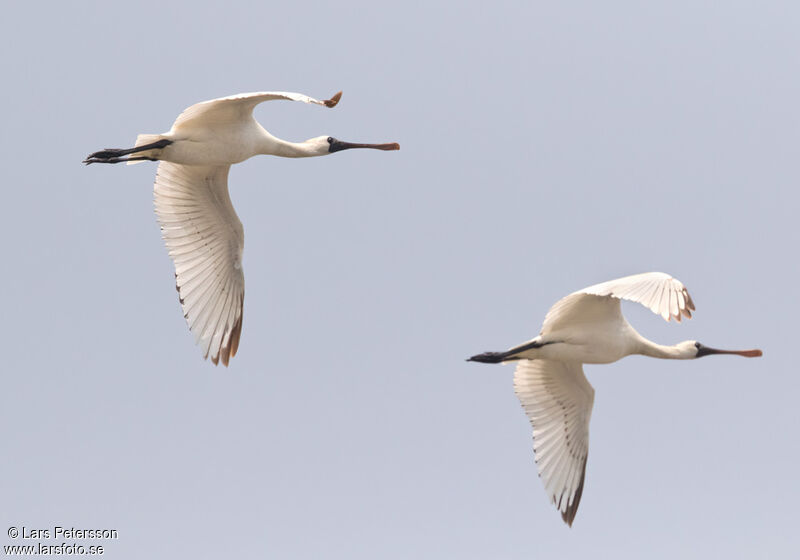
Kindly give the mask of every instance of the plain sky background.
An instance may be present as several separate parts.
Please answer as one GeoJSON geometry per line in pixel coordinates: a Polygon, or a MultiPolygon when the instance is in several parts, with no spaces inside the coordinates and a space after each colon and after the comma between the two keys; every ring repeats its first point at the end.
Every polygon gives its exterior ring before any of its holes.
{"type": "Polygon", "coordinates": [[[390,2],[141,2],[8,2],[1,23],[4,188],[0,420],[0,545],[13,544],[6,527],[115,527],[121,537],[104,543],[107,558],[487,559],[576,558],[791,558],[798,550],[798,302],[798,147],[800,143],[800,9],[795,2],[390,2]],[[99,148],[132,146],[137,134],[165,132],[182,109],[199,101],[246,91],[287,90],[324,98],[342,89],[345,95],[335,110],[276,100],[259,106],[255,115],[272,134],[296,141],[328,133],[346,141],[398,141],[400,152],[351,151],[303,161],[258,156],[231,169],[231,195],[245,229],[245,315],[240,350],[227,369],[203,360],[185,325],[153,209],[154,164],[83,167],[81,159],[99,148]],[[613,365],[585,367],[596,392],[585,492],[573,529],[567,528],[545,495],[533,461],[530,426],[512,390],[512,367],[464,363],[471,354],[508,347],[535,336],[550,305],[567,293],[600,281],[651,270],[666,271],[686,283],[698,307],[693,320],[675,326],[632,304],[624,310],[639,332],[665,344],[693,338],[720,348],[763,348],[759,361],[720,356],[682,363],[633,356],[613,365]]]}

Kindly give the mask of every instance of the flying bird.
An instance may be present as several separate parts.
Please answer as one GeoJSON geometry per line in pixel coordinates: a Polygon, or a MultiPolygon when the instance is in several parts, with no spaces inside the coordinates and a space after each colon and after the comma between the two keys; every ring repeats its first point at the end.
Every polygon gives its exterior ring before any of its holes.
{"type": "Polygon", "coordinates": [[[692,359],[715,354],[730,354],[748,357],[762,356],[761,350],[721,350],[708,347],[691,340],[671,346],[660,345],[645,338],[636,331],[622,315],[620,301],[624,299],[642,304],[666,320],[689,318],[695,307],[687,290],[681,282],[664,273],[651,272],[624,277],[584,288],[561,299],[547,313],[538,337],[503,352],[488,352],[472,356],[468,361],[488,363],[518,362],[514,377],[514,389],[533,426],[534,453],[539,475],[549,496],[569,526],[573,523],[583,491],[588,449],[589,424],[595,392],[585,377],[582,363],[601,364],[614,362],[626,356],[636,354],[665,359],[692,359]]]}
{"type": "Polygon", "coordinates": [[[232,205],[228,190],[228,173],[231,165],[260,154],[294,158],[320,156],[355,148],[398,150],[398,143],[369,144],[344,142],[330,136],[320,136],[298,143],[282,140],[270,134],[254,118],[253,109],[262,102],[272,100],[289,100],[334,107],[341,100],[341,91],[323,102],[301,94],[285,92],[259,92],[240,94],[198,103],[184,110],[167,133],[138,135],[134,148],[100,150],[88,156],[83,163],[137,163],[143,161],[159,161],[154,187],[155,209],[165,243],[175,266],[176,287],[187,323],[205,357],[210,357],[215,365],[221,360],[226,367],[237,351],[242,327],[244,284],[242,261],[244,234],[242,225],[232,205]]]}

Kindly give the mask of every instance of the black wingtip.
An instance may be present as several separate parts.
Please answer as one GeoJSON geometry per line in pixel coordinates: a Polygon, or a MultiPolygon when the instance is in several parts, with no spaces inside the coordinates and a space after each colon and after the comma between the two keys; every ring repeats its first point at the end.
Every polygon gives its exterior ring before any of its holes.
{"type": "Polygon", "coordinates": [[[588,453],[583,462],[581,476],[579,484],[575,492],[572,503],[567,507],[566,511],[561,513],[563,521],[571,528],[577,513],[578,507],[580,503],[584,486],[586,469],[586,465],[588,458],[588,453]]]}

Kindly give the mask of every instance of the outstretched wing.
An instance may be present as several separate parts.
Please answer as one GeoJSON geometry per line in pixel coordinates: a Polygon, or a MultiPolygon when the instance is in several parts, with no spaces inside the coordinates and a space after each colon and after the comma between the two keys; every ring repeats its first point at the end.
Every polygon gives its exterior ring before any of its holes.
{"type": "Polygon", "coordinates": [[[191,166],[162,161],[158,167],[154,190],[156,212],[167,248],[175,264],[176,285],[187,323],[206,359],[210,355],[215,365],[221,359],[225,366],[237,351],[242,325],[244,289],[244,278],[242,268],[243,228],[230,200],[227,182],[229,166],[191,166]]]}
{"type": "Polygon", "coordinates": [[[549,311],[545,318],[541,332],[543,334],[559,330],[563,325],[586,322],[595,315],[600,316],[611,312],[619,313],[619,300],[624,299],[642,304],[668,321],[674,317],[678,322],[683,317],[691,318],[691,312],[695,307],[687,290],[681,282],[665,273],[657,272],[650,272],[625,277],[590,286],[567,296],[558,301],[549,311]]]}
{"type": "Polygon", "coordinates": [[[181,113],[172,126],[172,130],[176,131],[183,128],[191,128],[196,124],[204,127],[210,124],[220,124],[240,122],[250,117],[255,106],[262,102],[270,100],[288,100],[334,107],[341,98],[342,92],[338,92],[331,99],[320,101],[302,94],[289,92],[256,92],[252,93],[244,93],[198,103],[189,107],[181,113]]]}
{"type": "Polygon", "coordinates": [[[534,451],[539,474],[544,484],[546,492],[561,513],[564,521],[571,526],[582,496],[588,452],[589,426],[594,396],[594,390],[585,377],[580,363],[548,360],[521,360],[516,369],[514,379],[515,391],[533,426],[534,451]]]}

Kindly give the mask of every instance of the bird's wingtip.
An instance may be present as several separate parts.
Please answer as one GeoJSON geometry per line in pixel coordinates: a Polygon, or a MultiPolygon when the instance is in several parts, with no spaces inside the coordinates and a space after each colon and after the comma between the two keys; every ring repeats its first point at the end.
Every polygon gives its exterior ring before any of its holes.
{"type": "Polygon", "coordinates": [[[339,91],[329,99],[324,101],[325,106],[329,108],[332,108],[336,106],[340,100],[343,92],[339,91]]]}

